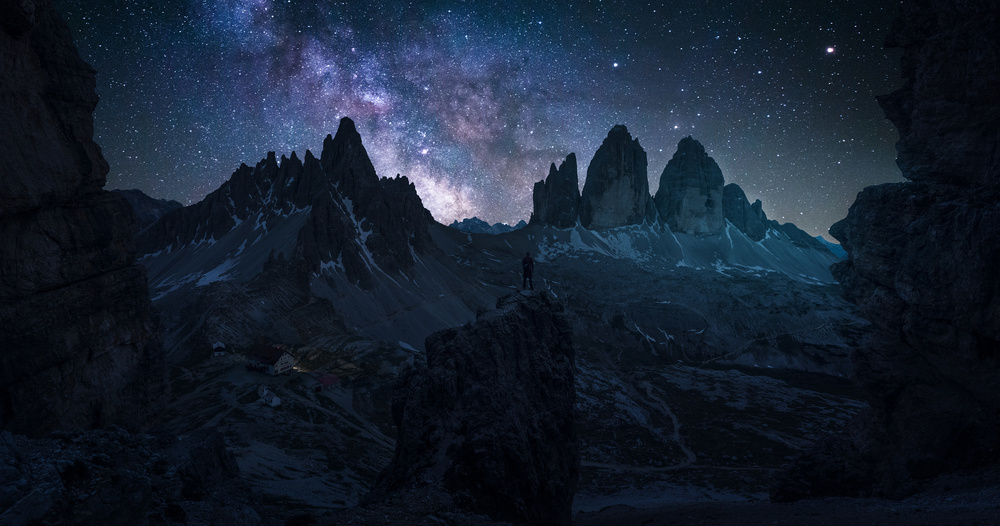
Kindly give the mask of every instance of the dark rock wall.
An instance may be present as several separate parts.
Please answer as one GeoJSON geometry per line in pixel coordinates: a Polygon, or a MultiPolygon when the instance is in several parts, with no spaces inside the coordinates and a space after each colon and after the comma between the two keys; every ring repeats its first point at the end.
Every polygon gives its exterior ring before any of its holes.
{"type": "Polygon", "coordinates": [[[749,238],[755,241],[761,241],[764,237],[769,225],[766,215],[762,209],[762,202],[758,199],[751,205],[742,188],[734,183],[730,183],[723,188],[723,210],[725,218],[749,238]]]}
{"type": "Polygon", "coordinates": [[[667,223],[672,231],[700,235],[709,235],[721,233],[725,227],[725,220],[723,208],[723,192],[724,180],[721,170],[715,161],[707,154],[703,145],[688,135],[680,141],[676,151],[662,172],[657,192],[653,199],[661,220],[667,223]]]}
{"type": "Polygon", "coordinates": [[[647,171],[647,157],[637,138],[633,139],[624,125],[615,125],[599,148],[587,169],[587,176],[580,200],[579,215],[582,226],[591,229],[602,229],[642,223],[648,218],[655,219],[655,211],[649,191],[647,171]]]}
{"type": "Polygon", "coordinates": [[[560,228],[570,228],[576,225],[578,214],[580,196],[577,165],[575,154],[571,152],[557,170],[555,164],[551,165],[548,177],[543,181],[536,182],[533,189],[533,211],[529,220],[529,224],[543,224],[550,225],[560,228]]]}
{"type": "Polygon", "coordinates": [[[93,138],[92,112],[97,103],[94,70],[79,58],[68,29],[48,2],[4,3],[0,26],[0,114],[5,125],[0,128],[0,142],[3,146],[0,180],[0,427],[19,433],[36,434],[63,427],[87,427],[111,423],[138,424],[154,412],[166,388],[156,322],[148,297],[144,270],[134,263],[134,214],[122,196],[102,190],[108,166],[93,138]]]}
{"type": "Polygon", "coordinates": [[[427,364],[406,368],[401,374],[392,408],[398,434],[394,458],[379,480],[371,498],[377,500],[395,493],[427,487],[448,492],[459,507],[499,519],[531,524],[570,524],[572,502],[578,478],[579,447],[574,428],[574,352],[569,324],[562,312],[563,308],[550,294],[512,294],[499,299],[496,310],[481,314],[473,325],[436,332],[427,338],[427,364]]]}
{"type": "Polygon", "coordinates": [[[861,417],[840,444],[825,447],[842,452],[821,463],[812,459],[794,469],[791,483],[781,490],[785,496],[831,492],[853,494],[904,494],[919,487],[919,481],[946,471],[1000,461],[1000,173],[1000,46],[996,45],[1000,14],[997,2],[933,1],[906,0],[886,44],[902,48],[903,87],[879,101],[900,132],[897,163],[909,182],[870,187],[861,192],[846,218],[830,229],[848,252],[848,259],[832,268],[848,296],[878,328],[880,332],[857,352],[857,380],[866,391],[872,410],[861,417]]]}

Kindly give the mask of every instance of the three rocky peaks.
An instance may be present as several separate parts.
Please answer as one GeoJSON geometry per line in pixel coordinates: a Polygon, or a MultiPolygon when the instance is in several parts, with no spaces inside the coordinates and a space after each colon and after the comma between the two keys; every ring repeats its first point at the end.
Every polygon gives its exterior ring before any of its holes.
{"type": "Polygon", "coordinates": [[[736,184],[726,184],[720,168],[701,143],[689,136],[679,142],[677,150],[664,169],[655,195],[650,196],[647,172],[647,157],[638,140],[631,137],[625,125],[615,125],[591,160],[582,194],[578,189],[576,154],[570,153],[558,168],[552,164],[547,178],[534,184],[531,224],[548,225],[558,228],[569,228],[578,224],[589,229],[604,229],[659,221],[668,225],[672,232],[699,235],[713,235],[723,233],[728,222],[754,241],[761,241],[770,227],[784,232],[797,244],[814,245],[815,241],[792,224],[781,225],[767,219],[759,199],[751,204],[742,189],[736,184]]]}

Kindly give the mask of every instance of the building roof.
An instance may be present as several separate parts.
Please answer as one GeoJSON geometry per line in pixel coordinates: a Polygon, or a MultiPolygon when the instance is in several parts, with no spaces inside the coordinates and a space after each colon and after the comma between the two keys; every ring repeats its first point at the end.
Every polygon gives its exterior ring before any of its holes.
{"type": "Polygon", "coordinates": [[[329,373],[319,377],[315,379],[324,386],[329,386],[338,384],[341,380],[335,375],[329,373]]]}
{"type": "Polygon", "coordinates": [[[251,349],[249,355],[252,358],[263,364],[274,365],[286,352],[285,350],[274,346],[258,343],[251,349]]]}

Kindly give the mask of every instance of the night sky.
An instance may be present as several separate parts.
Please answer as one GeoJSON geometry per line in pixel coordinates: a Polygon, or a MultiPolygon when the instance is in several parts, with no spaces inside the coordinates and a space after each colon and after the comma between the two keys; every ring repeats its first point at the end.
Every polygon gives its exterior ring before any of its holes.
{"type": "Polygon", "coordinates": [[[414,182],[425,205],[441,223],[475,215],[490,222],[515,222],[531,214],[531,184],[547,175],[549,164],[577,152],[582,187],[588,163],[612,125],[624,123],[648,153],[651,192],[682,136],[698,138],[721,167],[727,182],[739,183],[751,200],[760,199],[769,218],[793,222],[811,234],[829,237],[827,227],[843,217],[863,186],[903,180],[894,164],[896,133],[873,98],[899,87],[898,50],[883,49],[884,36],[897,12],[898,0],[800,0],[648,2],[603,1],[557,2],[341,2],[286,0],[165,0],[158,2],[107,0],[54,0],[70,26],[82,57],[98,70],[95,138],[111,165],[107,188],[138,188],[155,197],[194,203],[226,181],[242,161],[252,166],[271,151],[286,155],[311,149],[318,157],[322,141],[344,115],[355,120],[379,176],[407,175],[414,182]]]}

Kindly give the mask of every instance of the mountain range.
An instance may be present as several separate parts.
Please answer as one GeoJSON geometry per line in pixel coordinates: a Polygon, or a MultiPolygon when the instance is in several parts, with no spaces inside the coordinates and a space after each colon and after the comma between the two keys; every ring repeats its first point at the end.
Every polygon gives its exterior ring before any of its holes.
{"type": "Polygon", "coordinates": [[[767,219],[760,201],[751,203],[693,137],[683,138],[650,194],[645,151],[622,124],[613,127],[590,161],[581,187],[574,153],[534,186],[529,224],[504,233],[471,233],[439,224],[425,209],[407,178],[378,178],[353,121],[345,118],[316,155],[267,156],[252,167],[244,165],[203,201],[185,207],[132,192],[103,191],[108,165],[93,138],[96,77],[72,45],[71,33],[49,1],[0,3],[1,126],[0,249],[0,524],[178,523],[197,524],[343,523],[490,524],[500,520],[531,524],[666,522],[682,517],[732,523],[739,520],[857,522],[993,523],[996,517],[1000,316],[996,89],[1000,48],[987,46],[999,16],[987,3],[905,1],[887,43],[903,49],[903,87],[879,101],[900,132],[898,163],[907,182],[868,187],[831,231],[847,256],[796,228],[767,219]],[[288,376],[271,376],[252,368],[258,347],[296,361],[288,376]],[[535,257],[534,290],[521,290],[521,257],[535,257]],[[767,503],[817,496],[837,498],[778,506],[767,503]]]}
{"type": "MultiPolygon", "coordinates": [[[[767,220],[759,201],[750,204],[738,185],[726,185],[716,163],[696,140],[685,137],[668,165],[655,196],[646,195],[644,151],[623,126],[614,126],[590,164],[584,191],[577,197],[575,155],[570,154],[558,170],[553,164],[547,179],[536,184],[531,225],[503,233],[495,240],[441,225],[423,207],[413,184],[404,177],[378,178],[353,122],[345,117],[335,135],[327,136],[319,159],[308,150],[301,161],[295,152],[279,158],[272,152],[253,167],[241,165],[226,183],[197,204],[168,211],[137,235],[137,249],[148,272],[153,300],[171,321],[174,312],[190,312],[189,303],[202,292],[229,287],[241,288],[281,265],[298,278],[300,296],[329,302],[344,322],[366,336],[419,348],[428,331],[465,322],[518,277],[484,272],[497,263],[511,271],[524,252],[532,253],[540,264],[601,256],[664,272],[687,268],[702,274],[758,277],[777,273],[787,280],[817,285],[834,283],[827,267],[838,259],[828,248],[793,225],[767,220]],[[635,185],[644,192],[617,191],[635,185]],[[618,154],[628,150],[631,161],[618,154]]],[[[186,323],[168,324],[168,350],[194,337],[200,347],[234,329],[199,324],[196,335],[186,323]]],[[[263,298],[253,310],[265,310],[272,303],[263,298]]]]}
{"type": "Polygon", "coordinates": [[[523,219],[513,226],[503,223],[495,223],[491,225],[487,222],[482,220],[477,217],[463,219],[460,223],[457,219],[451,223],[448,227],[467,232],[474,233],[501,234],[522,228],[528,224],[523,219]]]}
{"type": "MultiPolygon", "coordinates": [[[[772,470],[781,462],[763,451],[800,452],[818,429],[833,429],[858,409],[855,402],[810,376],[838,378],[851,374],[850,353],[870,327],[840,296],[828,267],[840,258],[793,225],[766,220],[759,201],[750,205],[737,186],[689,172],[715,163],[692,137],[683,140],[674,159],[694,156],[670,171],[683,183],[657,192],[681,194],[676,209],[690,219],[672,228],[650,194],[644,205],[622,205],[594,188],[623,188],[637,179],[630,168],[602,150],[595,154],[590,171],[601,180],[586,191],[592,216],[614,226],[584,227],[575,174],[575,154],[534,186],[534,207],[529,225],[500,234],[469,232],[439,224],[421,205],[414,186],[404,178],[377,178],[354,123],[345,118],[318,158],[310,152],[279,157],[271,152],[253,167],[241,165],[227,182],[199,203],[168,212],[138,235],[139,259],[148,271],[151,296],[164,321],[166,355],[209,385],[240,390],[216,379],[209,350],[216,341],[238,350],[262,340],[289,344],[304,370],[330,371],[346,379],[355,404],[370,408],[356,414],[371,430],[356,438],[335,422],[314,431],[299,420],[283,418],[284,427],[328,435],[332,455],[353,443],[391,444],[388,415],[374,410],[390,397],[393,375],[402,362],[422,362],[430,333],[479,320],[500,299],[521,288],[520,259],[529,252],[535,260],[535,287],[563,307],[576,358],[584,475],[603,481],[580,486],[576,505],[586,507],[635,485],[634,472],[609,467],[632,465],[636,454],[662,465],[714,465],[719,461],[706,439],[684,439],[655,399],[677,395],[679,386],[695,381],[699,393],[716,381],[726,384],[727,398],[703,399],[717,416],[712,422],[678,407],[691,429],[712,437],[736,421],[751,422],[724,404],[757,383],[753,371],[783,371],[814,395],[778,385],[765,405],[780,412],[786,401],[813,395],[824,416],[801,419],[791,430],[762,439],[750,427],[730,439],[761,456],[752,465],[772,470]],[[709,382],[703,373],[719,366],[747,371],[709,382]],[[698,184],[719,198],[709,208],[698,184]],[[403,227],[406,235],[389,235],[403,227]]],[[[180,382],[172,428],[209,420],[234,431],[244,425],[203,390],[180,382]]],[[[342,503],[356,502],[375,477],[368,466],[381,461],[364,454],[347,463],[354,476],[340,481],[328,473],[313,473],[342,503]]],[[[602,148],[645,155],[623,126],[615,126],[602,148]]],[[[255,445],[241,458],[249,466],[261,461],[258,449],[288,442],[281,432],[245,439],[255,445]]],[[[305,476],[268,470],[250,480],[260,492],[274,492],[271,478],[305,476]]],[[[300,397],[287,388],[281,391],[290,404],[300,397]]],[[[324,508],[323,502],[305,498],[302,505],[324,508]]],[[[763,491],[763,480],[748,485],[763,491]]]]}

